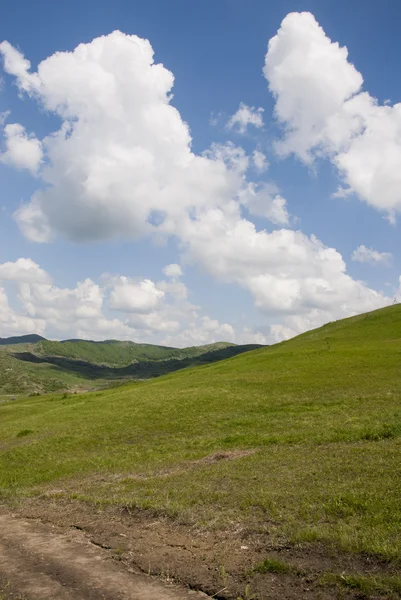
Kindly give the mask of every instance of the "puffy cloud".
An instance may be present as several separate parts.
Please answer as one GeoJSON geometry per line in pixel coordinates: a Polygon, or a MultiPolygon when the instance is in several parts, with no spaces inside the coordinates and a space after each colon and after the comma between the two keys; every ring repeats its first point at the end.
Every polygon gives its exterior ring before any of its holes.
{"type": "Polygon", "coordinates": [[[372,265],[384,264],[388,265],[392,258],[392,254],[387,252],[380,252],[371,248],[369,248],[363,245],[361,245],[353,252],[351,257],[353,261],[364,263],[368,263],[372,265]]]}
{"type": "MultiPolygon", "coordinates": [[[[4,287],[0,285],[0,336],[4,337],[17,334],[34,333],[40,334],[44,332],[46,325],[45,321],[29,314],[28,310],[18,311],[11,307],[4,287]]],[[[0,265],[0,284],[7,282],[17,282],[20,288],[26,285],[32,284],[47,285],[50,280],[49,275],[34,262],[30,259],[21,258],[14,262],[7,262],[0,265]]]]}
{"type": "MultiPolygon", "coordinates": [[[[294,152],[307,162],[311,161],[310,150],[326,142],[327,128],[331,118],[335,118],[343,111],[345,101],[360,90],[363,80],[354,66],[347,61],[348,50],[330,41],[311,13],[290,13],[285,17],[277,34],[269,42],[265,63],[264,74],[269,83],[269,89],[276,98],[275,113],[279,121],[286,126],[286,134],[284,139],[279,145],[279,151],[284,154],[294,152]]],[[[340,142],[349,137],[348,123],[344,123],[344,128],[337,132],[340,142]]]]}
{"type": "Polygon", "coordinates": [[[268,162],[266,157],[265,154],[258,150],[254,150],[252,157],[254,168],[259,172],[263,172],[267,170],[269,166],[269,162],[268,162]]]}
{"type": "Polygon", "coordinates": [[[277,35],[270,39],[264,70],[271,91],[276,98],[275,113],[278,120],[285,128],[284,138],[275,147],[282,156],[293,153],[306,163],[311,163],[315,156],[329,156],[346,184],[345,193],[355,193],[364,201],[389,215],[390,219],[394,221],[394,213],[401,211],[401,173],[399,166],[401,159],[401,104],[389,105],[380,105],[376,99],[361,90],[363,77],[349,61],[347,48],[331,41],[310,13],[291,13],[284,19],[277,35]]]}
{"type": "Polygon", "coordinates": [[[165,296],[165,292],[157,288],[153,281],[146,279],[143,281],[137,282],[125,277],[120,277],[113,285],[110,295],[109,304],[111,309],[125,312],[144,313],[149,313],[160,305],[165,296]]]}
{"type": "Polygon", "coordinates": [[[42,161],[42,149],[41,142],[34,136],[28,136],[23,126],[17,123],[6,125],[4,129],[5,141],[5,151],[0,154],[0,161],[4,163],[9,164],[18,168],[25,168],[35,174],[38,170],[42,161]]]}
{"type": "Polygon", "coordinates": [[[241,204],[247,208],[251,214],[264,217],[276,225],[287,225],[289,222],[289,216],[286,205],[286,201],[278,192],[278,187],[272,184],[264,183],[257,185],[253,183],[249,183],[247,187],[240,192],[240,198],[241,204]]]}
{"type": "Polygon", "coordinates": [[[42,269],[35,262],[28,258],[20,258],[14,262],[7,262],[0,265],[0,281],[14,281],[28,283],[36,283],[45,284],[50,282],[50,276],[42,269]]]}
{"type": "Polygon", "coordinates": [[[163,272],[165,276],[173,279],[176,279],[182,276],[183,272],[181,266],[177,264],[168,264],[170,265],[166,265],[163,269],[163,272]]]}
{"type": "Polygon", "coordinates": [[[6,71],[16,76],[19,87],[38,101],[45,109],[58,115],[63,121],[60,130],[42,140],[47,162],[40,175],[45,188],[36,192],[29,203],[22,206],[15,215],[25,235],[36,241],[48,241],[56,231],[73,240],[103,239],[118,236],[134,237],[160,230],[171,233],[176,220],[184,214],[227,202],[236,192],[242,180],[238,173],[238,163],[244,164],[248,160],[239,152],[219,149],[222,157],[192,154],[189,128],[170,102],[174,76],[163,65],[154,63],[152,47],[148,41],[116,31],[110,35],[97,38],[88,44],[81,44],[72,52],[58,52],[39,64],[37,73],[29,73],[30,63],[7,42],[0,45],[4,58],[6,71]],[[226,163],[236,163],[236,168],[230,170],[226,163]]]}
{"type": "Polygon", "coordinates": [[[372,310],[389,304],[391,299],[351,278],[346,272],[346,266],[342,257],[335,249],[327,247],[314,236],[308,237],[301,232],[284,229],[271,232],[257,231],[254,224],[240,217],[235,211],[230,215],[219,210],[211,210],[198,221],[187,223],[186,242],[183,249],[189,259],[203,265],[206,270],[220,280],[240,285],[252,294],[256,306],[271,319],[283,321],[271,329],[275,340],[302,332],[309,328],[318,326],[328,321],[372,310]]]}
{"type": "Polygon", "coordinates": [[[178,343],[179,346],[185,346],[202,345],[219,341],[233,341],[236,337],[236,333],[231,325],[227,324],[220,324],[218,321],[207,316],[205,316],[200,319],[194,319],[189,323],[189,327],[176,335],[164,338],[163,343],[167,345],[171,343],[178,343]]]}
{"type": "Polygon", "coordinates": [[[45,321],[31,318],[19,313],[10,307],[6,293],[3,287],[0,287],[0,337],[6,337],[21,334],[35,333],[40,334],[44,332],[46,326],[45,321]]]}
{"type": "Polygon", "coordinates": [[[188,290],[186,285],[182,281],[178,281],[179,278],[182,277],[183,273],[181,266],[177,264],[171,264],[163,267],[163,273],[168,279],[168,281],[162,281],[158,283],[158,287],[162,290],[167,293],[172,297],[177,300],[186,300],[188,296],[188,290]]]}
{"type": "MultiPolygon", "coordinates": [[[[61,288],[52,284],[50,276],[30,259],[21,258],[16,261],[0,264],[0,280],[16,284],[19,310],[11,308],[4,288],[0,287],[0,336],[35,332],[58,338],[75,337],[98,340],[108,338],[126,339],[159,343],[162,336],[168,336],[173,345],[183,345],[187,339],[208,342],[218,341],[229,334],[231,340],[235,335],[234,329],[229,324],[222,324],[202,314],[199,308],[187,302],[187,289],[184,283],[173,279],[156,283],[150,280],[135,281],[126,277],[104,276],[102,287],[89,278],[79,283],[73,288],[61,288]]],[[[168,270],[178,274],[178,265],[167,265],[176,268],[168,270]]]]}
{"type": "Polygon", "coordinates": [[[239,108],[235,114],[230,118],[227,124],[227,128],[236,130],[243,135],[246,131],[248,126],[251,125],[257,128],[263,127],[263,115],[264,109],[259,107],[260,108],[251,107],[243,103],[241,103],[239,108]]]}
{"type": "Polygon", "coordinates": [[[19,297],[27,313],[32,317],[44,319],[52,322],[54,326],[59,327],[64,323],[68,326],[77,319],[96,319],[102,317],[103,292],[98,285],[94,283],[91,279],[87,279],[77,284],[76,288],[72,289],[64,288],[59,288],[51,284],[41,283],[21,283],[19,287],[19,297]]]}

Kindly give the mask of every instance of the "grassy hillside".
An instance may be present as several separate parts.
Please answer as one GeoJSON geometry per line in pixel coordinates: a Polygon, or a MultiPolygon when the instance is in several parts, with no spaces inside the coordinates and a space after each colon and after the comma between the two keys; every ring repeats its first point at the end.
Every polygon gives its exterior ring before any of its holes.
{"type": "Polygon", "coordinates": [[[0,401],[8,395],[23,394],[41,392],[53,392],[63,390],[77,386],[82,387],[87,383],[86,379],[78,373],[70,372],[47,363],[37,364],[31,364],[17,359],[8,352],[1,348],[0,353],[0,401]]]}
{"type": "Polygon", "coordinates": [[[223,342],[208,345],[181,349],[147,344],[140,344],[128,341],[124,342],[113,340],[98,342],[79,340],[69,340],[61,342],[45,340],[34,346],[31,351],[35,354],[41,356],[54,356],[86,361],[94,364],[118,367],[126,366],[134,362],[144,360],[164,360],[172,358],[180,359],[199,356],[205,353],[233,346],[234,344],[223,342]]]}
{"type": "Polygon", "coordinates": [[[57,496],[157,510],[190,523],[217,528],[238,523],[252,531],[267,531],[272,540],[291,543],[322,541],[346,552],[364,553],[401,565],[401,306],[395,306],[328,325],[284,343],[250,352],[215,364],[188,369],[161,378],[106,391],[65,398],[58,396],[25,399],[0,405],[0,495],[4,500],[34,495],[57,486],[57,496]]]}
{"type": "Polygon", "coordinates": [[[111,340],[102,342],[75,340],[55,342],[42,339],[37,343],[29,343],[39,336],[20,336],[22,337],[4,339],[0,349],[0,395],[45,392],[70,389],[88,389],[116,382],[123,382],[130,379],[146,379],[166,374],[192,365],[215,362],[259,347],[258,345],[238,345],[222,342],[201,346],[181,349],[111,340]]]}

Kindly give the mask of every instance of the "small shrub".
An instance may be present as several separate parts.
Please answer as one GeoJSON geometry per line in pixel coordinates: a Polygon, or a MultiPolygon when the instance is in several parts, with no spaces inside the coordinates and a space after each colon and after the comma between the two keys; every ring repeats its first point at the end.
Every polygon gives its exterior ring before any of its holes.
{"type": "Polygon", "coordinates": [[[398,595],[401,591],[401,578],[397,576],[366,576],[358,574],[352,574],[346,575],[342,574],[326,573],[319,580],[320,585],[337,586],[359,591],[367,595],[375,594],[387,595],[396,593],[398,595]]]}

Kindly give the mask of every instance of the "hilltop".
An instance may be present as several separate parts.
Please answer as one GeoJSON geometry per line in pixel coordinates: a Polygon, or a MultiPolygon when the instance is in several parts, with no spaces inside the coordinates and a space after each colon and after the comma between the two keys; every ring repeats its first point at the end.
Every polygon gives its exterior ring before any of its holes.
{"type": "Polygon", "coordinates": [[[257,598],[348,598],[400,598],[401,532],[401,369],[401,306],[395,306],[333,323],[274,346],[258,349],[212,364],[193,367],[149,381],[128,384],[119,388],[64,398],[60,395],[18,400],[0,405],[0,497],[6,502],[20,503],[22,514],[45,515],[62,525],[78,523],[100,543],[107,544],[120,559],[129,560],[131,548],[136,547],[135,559],[144,571],[151,561],[152,572],[165,572],[204,590],[223,598],[245,597],[245,588],[257,598]],[[157,529],[159,536],[152,547],[162,549],[156,557],[149,554],[148,540],[157,529]],[[134,536],[131,542],[124,542],[118,531],[131,540],[133,523],[143,534],[144,545],[134,536]]]}
{"type": "Polygon", "coordinates": [[[46,340],[42,336],[35,334],[30,334],[26,335],[4,338],[0,338],[0,346],[6,346],[24,344],[34,344],[46,340]]]}

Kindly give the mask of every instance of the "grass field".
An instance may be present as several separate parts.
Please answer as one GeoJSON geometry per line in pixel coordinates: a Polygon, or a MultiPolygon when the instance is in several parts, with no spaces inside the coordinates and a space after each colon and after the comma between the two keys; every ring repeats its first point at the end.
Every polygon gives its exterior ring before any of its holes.
{"type": "Polygon", "coordinates": [[[273,539],[286,539],[293,543],[321,541],[348,552],[366,553],[401,564],[401,309],[399,305],[327,325],[279,345],[250,352],[215,364],[188,369],[158,379],[109,390],[64,398],[59,395],[18,400],[0,405],[0,498],[12,502],[56,487],[56,495],[99,503],[153,509],[186,522],[216,529],[240,522],[256,531],[268,531],[273,539]]]}

